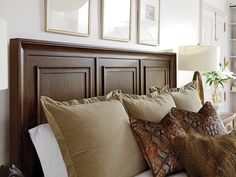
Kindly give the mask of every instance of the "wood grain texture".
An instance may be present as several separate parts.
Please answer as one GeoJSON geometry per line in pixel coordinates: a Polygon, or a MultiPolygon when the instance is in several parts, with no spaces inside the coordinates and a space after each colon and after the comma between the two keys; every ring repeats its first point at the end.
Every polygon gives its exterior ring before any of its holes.
{"type": "Polygon", "coordinates": [[[106,94],[111,90],[116,89],[122,89],[125,93],[146,94],[149,87],[153,85],[161,86],[168,84],[172,87],[176,87],[176,54],[172,53],[165,53],[143,52],[132,50],[124,50],[71,44],[27,39],[11,39],[10,44],[10,120],[11,131],[10,160],[20,168],[26,177],[42,177],[42,172],[41,167],[35,150],[28,134],[28,129],[32,128],[40,124],[47,122],[41,108],[40,101],[40,96],[44,95],[60,101],[76,98],[76,99],[106,94]]]}
{"type": "Polygon", "coordinates": [[[204,93],[203,84],[202,80],[201,75],[198,71],[195,71],[193,77],[192,81],[193,79],[193,81],[197,81],[198,85],[198,92],[201,102],[201,103],[203,106],[205,102],[204,97],[204,93]]]}

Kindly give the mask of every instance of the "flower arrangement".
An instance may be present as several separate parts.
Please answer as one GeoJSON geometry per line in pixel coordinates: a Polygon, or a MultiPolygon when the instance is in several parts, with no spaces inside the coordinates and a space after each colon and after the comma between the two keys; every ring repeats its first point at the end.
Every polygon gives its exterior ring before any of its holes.
{"type": "Polygon", "coordinates": [[[228,67],[229,63],[230,62],[226,62],[223,66],[221,65],[223,64],[219,63],[220,69],[221,67],[220,71],[212,71],[204,72],[203,75],[206,76],[207,80],[206,79],[206,84],[209,84],[209,86],[216,85],[217,85],[217,88],[220,84],[223,88],[224,86],[224,84],[228,83],[230,80],[235,78],[234,75],[234,73],[229,71],[228,67]]]}
{"type": "Polygon", "coordinates": [[[220,102],[221,97],[221,93],[219,91],[219,87],[220,85],[223,89],[224,88],[224,84],[227,84],[231,79],[235,79],[234,73],[229,71],[228,67],[229,63],[230,62],[226,62],[223,66],[220,62],[219,64],[220,68],[220,71],[212,71],[204,72],[203,74],[206,78],[206,84],[207,84],[212,87],[212,100],[214,104],[216,104],[220,102]]]}

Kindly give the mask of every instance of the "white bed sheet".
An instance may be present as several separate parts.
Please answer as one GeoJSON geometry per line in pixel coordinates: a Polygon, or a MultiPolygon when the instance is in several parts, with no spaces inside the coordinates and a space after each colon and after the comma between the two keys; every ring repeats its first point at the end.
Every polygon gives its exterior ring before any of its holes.
{"type": "MultiPolygon", "coordinates": [[[[151,170],[147,170],[149,171],[146,171],[134,177],[153,177],[151,170]]],[[[167,176],[168,177],[188,177],[186,173],[185,172],[181,172],[179,173],[167,176]]]]}

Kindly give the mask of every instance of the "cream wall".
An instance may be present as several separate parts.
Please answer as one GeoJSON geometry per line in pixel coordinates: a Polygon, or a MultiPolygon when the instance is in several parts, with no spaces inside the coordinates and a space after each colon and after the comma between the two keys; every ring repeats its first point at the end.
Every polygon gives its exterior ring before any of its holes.
{"type": "MultiPolygon", "coordinates": [[[[8,30],[9,38],[19,37],[24,38],[31,38],[44,40],[61,41],[82,44],[88,44],[113,47],[116,48],[125,48],[142,50],[153,51],[157,51],[167,49],[174,49],[175,52],[178,45],[196,45],[200,41],[199,37],[200,27],[200,0],[165,0],[161,1],[160,28],[160,46],[156,47],[145,46],[136,44],[137,39],[136,36],[136,16],[137,0],[133,0],[133,11],[132,18],[133,22],[132,27],[132,43],[106,41],[100,39],[100,0],[93,0],[92,11],[92,37],[79,37],[55,34],[44,32],[45,25],[44,18],[44,0],[0,0],[0,18],[7,20],[8,24],[8,30]]],[[[8,162],[9,156],[8,135],[9,127],[8,129],[9,121],[9,90],[0,91],[0,164],[4,164],[8,162]]],[[[191,80],[192,74],[187,75],[182,72],[179,72],[178,86],[191,80]]]]}
{"type": "Polygon", "coordinates": [[[236,0],[230,0],[230,2],[232,5],[236,5],[236,0]]]}

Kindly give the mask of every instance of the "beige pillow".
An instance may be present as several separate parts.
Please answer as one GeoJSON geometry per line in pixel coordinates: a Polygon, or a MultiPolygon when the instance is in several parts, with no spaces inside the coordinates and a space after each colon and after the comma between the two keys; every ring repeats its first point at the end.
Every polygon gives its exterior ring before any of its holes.
{"type": "Polygon", "coordinates": [[[41,100],[44,111],[46,116],[60,147],[67,169],[69,177],[89,177],[93,176],[100,177],[109,177],[113,176],[120,177],[125,177],[134,176],[140,173],[146,169],[146,164],[133,135],[130,128],[128,120],[128,116],[121,102],[117,100],[104,101],[90,104],[73,104],[76,102],[71,102],[73,105],[67,102],[62,103],[54,101],[47,97],[42,97],[41,100]]]}
{"type": "Polygon", "coordinates": [[[94,103],[102,101],[105,101],[111,99],[115,99],[115,95],[120,94],[121,94],[121,90],[119,89],[115,90],[114,90],[108,93],[107,95],[94,97],[82,99],[74,99],[66,101],[61,102],[52,100],[48,100],[49,102],[56,103],[59,105],[70,105],[87,104],[94,103]]]}
{"type": "Polygon", "coordinates": [[[170,112],[172,107],[176,107],[173,99],[170,93],[166,90],[159,94],[155,95],[155,97],[151,98],[148,97],[143,95],[136,98],[132,98],[126,97],[121,94],[119,94],[122,101],[129,115],[129,117],[134,117],[138,119],[146,120],[151,121],[158,122],[169,112],[170,112]]]}
{"type": "Polygon", "coordinates": [[[152,98],[155,93],[153,94],[142,95],[132,94],[121,93],[121,91],[118,92],[118,91],[114,93],[113,96],[118,95],[119,95],[119,98],[126,98],[135,99],[139,100],[140,99],[144,100],[150,98],[152,98]]]}
{"type": "Polygon", "coordinates": [[[200,98],[198,92],[197,83],[198,82],[194,81],[187,84],[180,88],[169,88],[169,86],[166,86],[162,88],[155,87],[151,87],[150,90],[151,94],[153,92],[159,92],[165,90],[166,90],[170,91],[175,103],[177,108],[185,110],[194,112],[198,112],[201,108],[202,106],[200,98]]]}

